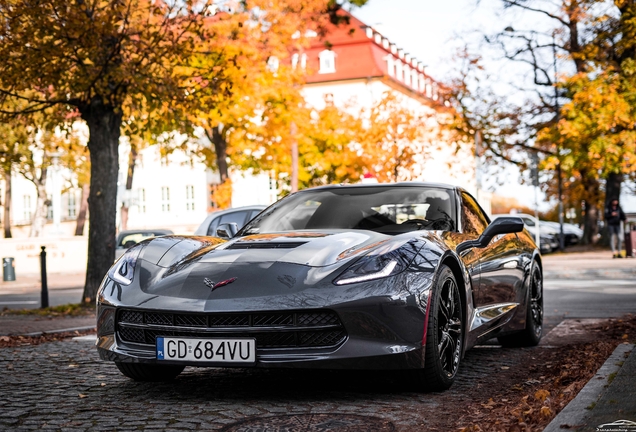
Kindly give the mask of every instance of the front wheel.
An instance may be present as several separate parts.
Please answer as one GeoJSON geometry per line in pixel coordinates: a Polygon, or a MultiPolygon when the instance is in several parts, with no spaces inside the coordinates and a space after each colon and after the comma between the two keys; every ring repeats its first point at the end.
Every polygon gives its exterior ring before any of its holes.
{"type": "Polygon", "coordinates": [[[419,387],[429,391],[441,391],[450,388],[454,381],[460,364],[463,342],[463,314],[460,293],[456,280],[450,268],[444,265],[440,269],[439,275],[432,291],[428,314],[425,353],[425,366],[423,370],[412,371],[412,377],[419,387]]]}
{"type": "Polygon", "coordinates": [[[533,262],[529,278],[528,299],[526,313],[526,328],[520,332],[509,335],[497,337],[500,344],[505,347],[526,347],[539,345],[542,335],[543,311],[543,281],[541,269],[536,261],[533,262]]]}
{"type": "Polygon", "coordinates": [[[183,371],[185,366],[166,365],[131,363],[125,363],[115,362],[117,367],[123,375],[136,381],[151,382],[160,382],[171,381],[183,371]]]}

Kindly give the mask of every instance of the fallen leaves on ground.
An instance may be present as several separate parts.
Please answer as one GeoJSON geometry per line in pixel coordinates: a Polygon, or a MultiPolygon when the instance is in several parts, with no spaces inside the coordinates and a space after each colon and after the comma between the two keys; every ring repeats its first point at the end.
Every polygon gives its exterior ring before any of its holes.
{"type": "Polygon", "coordinates": [[[15,347],[29,345],[36,345],[47,342],[58,341],[78,336],[88,335],[96,333],[94,328],[89,330],[67,332],[48,334],[44,334],[37,336],[0,336],[0,348],[15,347]]]}
{"type": "Polygon", "coordinates": [[[568,345],[555,349],[543,349],[541,360],[528,369],[533,376],[523,382],[511,383],[511,387],[502,386],[489,393],[487,402],[476,401],[468,406],[464,415],[454,429],[463,432],[490,431],[542,431],[550,422],[579,392],[595,374],[619,344],[636,340],[636,316],[628,315],[622,319],[607,320],[601,324],[586,327],[589,336],[590,343],[568,345]]]}

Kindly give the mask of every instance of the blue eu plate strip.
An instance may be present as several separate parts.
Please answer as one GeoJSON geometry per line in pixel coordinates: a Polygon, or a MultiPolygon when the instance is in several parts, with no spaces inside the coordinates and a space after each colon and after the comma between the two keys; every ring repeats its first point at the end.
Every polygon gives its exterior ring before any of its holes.
{"type": "Polygon", "coordinates": [[[156,345],[157,359],[164,359],[164,338],[162,337],[157,337],[156,340],[156,345]]]}

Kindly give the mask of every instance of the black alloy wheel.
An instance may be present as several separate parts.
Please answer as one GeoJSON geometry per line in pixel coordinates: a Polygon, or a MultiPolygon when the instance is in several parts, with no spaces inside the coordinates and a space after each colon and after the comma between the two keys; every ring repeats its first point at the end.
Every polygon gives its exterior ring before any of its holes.
{"type": "Polygon", "coordinates": [[[441,391],[450,388],[454,381],[459,367],[462,353],[464,322],[462,303],[457,282],[450,268],[444,265],[439,270],[437,281],[432,289],[428,315],[429,315],[426,335],[425,358],[425,369],[413,371],[410,378],[414,380],[418,386],[428,391],[441,391]]]}
{"type": "Polygon", "coordinates": [[[452,378],[454,377],[458,369],[461,352],[462,322],[461,311],[461,305],[458,288],[454,278],[447,278],[443,284],[438,311],[437,330],[437,338],[438,344],[437,348],[442,368],[447,377],[452,378]]]}
{"type": "Polygon", "coordinates": [[[525,347],[538,345],[542,336],[542,329],[544,309],[543,302],[543,279],[541,269],[536,261],[534,260],[528,280],[528,295],[526,317],[526,327],[520,332],[508,335],[498,337],[498,341],[505,347],[525,347]]]}

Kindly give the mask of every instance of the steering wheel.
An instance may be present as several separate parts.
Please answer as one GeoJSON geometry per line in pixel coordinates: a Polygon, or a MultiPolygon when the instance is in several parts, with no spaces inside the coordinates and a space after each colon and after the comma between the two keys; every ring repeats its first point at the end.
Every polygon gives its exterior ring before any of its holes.
{"type": "Polygon", "coordinates": [[[415,224],[422,227],[428,225],[432,222],[424,219],[408,219],[401,223],[401,225],[408,224],[415,224]]]}

